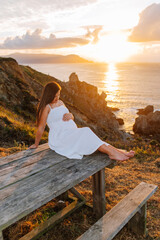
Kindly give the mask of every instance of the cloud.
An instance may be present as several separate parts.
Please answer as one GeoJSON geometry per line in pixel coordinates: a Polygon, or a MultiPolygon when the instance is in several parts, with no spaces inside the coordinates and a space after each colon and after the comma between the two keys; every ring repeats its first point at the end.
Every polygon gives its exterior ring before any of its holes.
{"type": "Polygon", "coordinates": [[[87,32],[85,36],[86,36],[86,38],[92,39],[92,43],[95,44],[99,41],[99,34],[102,29],[103,29],[103,26],[99,25],[95,26],[97,25],[92,25],[94,26],[87,26],[83,28],[87,29],[87,32]]]}
{"type": "Polygon", "coordinates": [[[157,4],[155,3],[149,6],[141,12],[139,21],[138,25],[133,28],[131,35],[130,35],[128,40],[132,42],[141,42],[156,41],[160,41],[160,4],[157,4]]]}
{"type": "Polygon", "coordinates": [[[78,8],[79,7],[88,5],[96,2],[99,0],[80,0],[76,1],[72,0],[31,0],[6,0],[4,4],[4,0],[0,0],[1,11],[0,12],[0,17],[1,21],[5,19],[7,20],[13,18],[21,18],[30,17],[33,13],[36,14],[36,10],[37,10],[37,14],[41,13],[45,13],[49,11],[54,12],[61,10],[62,11],[68,9],[78,8]]]}
{"type": "Polygon", "coordinates": [[[89,40],[85,38],[81,37],[71,37],[57,38],[54,34],[50,34],[50,35],[48,38],[41,35],[42,31],[41,29],[36,29],[35,31],[31,33],[32,32],[28,31],[22,36],[21,37],[17,36],[13,38],[8,37],[5,40],[1,45],[0,43],[0,49],[39,49],[62,48],[75,47],[78,45],[85,45],[89,43],[89,40]]]}
{"type": "Polygon", "coordinates": [[[133,55],[128,58],[128,61],[131,62],[160,62],[160,44],[153,44],[148,42],[148,43],[146,42],[141,44],[141,48],[140,52],[133,55]]]}

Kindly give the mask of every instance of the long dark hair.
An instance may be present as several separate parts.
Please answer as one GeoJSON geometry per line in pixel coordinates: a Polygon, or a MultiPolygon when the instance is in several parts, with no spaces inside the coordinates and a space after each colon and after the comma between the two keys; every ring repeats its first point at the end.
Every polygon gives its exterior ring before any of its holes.
{"type": "Polygon", "coordinates": [[[54,82],[51,82],[45,85],[44,89],[43,90],[42,94],[37,110],[36,119],[36,123],[38,127],[40,120],[40,119],[43,111],[46,105],[52,102],[55,97],[56,93],[60,90],[61,90],[61,86],[57,83],[53,81],[54,82]]]}

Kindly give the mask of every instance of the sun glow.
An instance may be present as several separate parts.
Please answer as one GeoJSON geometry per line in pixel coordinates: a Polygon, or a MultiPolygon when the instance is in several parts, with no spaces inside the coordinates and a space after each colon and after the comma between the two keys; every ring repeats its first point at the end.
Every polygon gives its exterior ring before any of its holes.
{"type": "Polygon", "coordinates": [[[98,60],[99,60],[107,62],[120,62],[127,61],[127,57],[128,59],[131,55],[136,53],[137,49],[136,45],[131,44],[133,43],[127,42],[127,35],[123,33],[119,32],[117,33],[113,33],[102,37],[96,47],[97,49],[97,54],[98,60]]]}

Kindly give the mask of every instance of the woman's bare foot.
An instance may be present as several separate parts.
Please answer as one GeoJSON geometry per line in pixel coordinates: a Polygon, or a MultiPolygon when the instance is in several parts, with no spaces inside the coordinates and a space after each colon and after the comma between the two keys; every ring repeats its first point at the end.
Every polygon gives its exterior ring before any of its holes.
{"type": "Polygon", "coordinates": [[[121,152],[125,155],[129,157],[134,157],[135,153],[133,150],[130,150],[128,153],[126,150],[120,149],[116,149],[121,152]]]}
{"type": "Polygon", "coordinates": [[[97,149],[102,152],[107,153],[110,158],[111,159],[119,161],[124,161],[129,159],[129,157],[127,156],[122,152],[110,145],[108,145],[108,146],[104,144],[102,145],[97,149]]]}
{"type": "Polygon", "coordinates": [[[120,161],[125,161],[129,159],[130,158],[124,155],[124,154],[119,152],[118,150],[117,152],[111,153],[113,154],[109,154],[107,155],[111,158],[109,159],[120,161]]]}
{"type": "Polygon", "coordinates": [[[123,154],[129,158],[133,157],[135,153],[132,149],[130,152],[126,152],[128,151],[122,149],[118,149],[110,145],[111,149],[112,147],[116,152],[116,150],[123,154]]]}

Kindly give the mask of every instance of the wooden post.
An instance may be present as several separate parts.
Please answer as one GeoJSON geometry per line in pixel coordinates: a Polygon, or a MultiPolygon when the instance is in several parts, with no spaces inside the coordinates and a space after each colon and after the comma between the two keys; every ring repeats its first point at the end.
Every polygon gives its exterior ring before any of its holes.
{"type": "Polygon", "coordinates": [[[93,182],[93,211],[96,216],[98,219],[102,217],[106,212],[106,207],[105,190],[105,168],[103,168],[103,169],[99,171],[92,176],[93,182]]]}
{"type": "Polygon", "coordinates": [[[138,235],[142,235],[147,236],[146,225],[146,217],[147,207],[147,203],[145,203],[142,207],[139,212],[136,213],[128,223],[128,228],[136,234],[138,235]]]}
{"type": "Polygon", "coordinates": [[[0,240],[3,240],[3,235],[1,230],[0,233],[0,240]]]}

